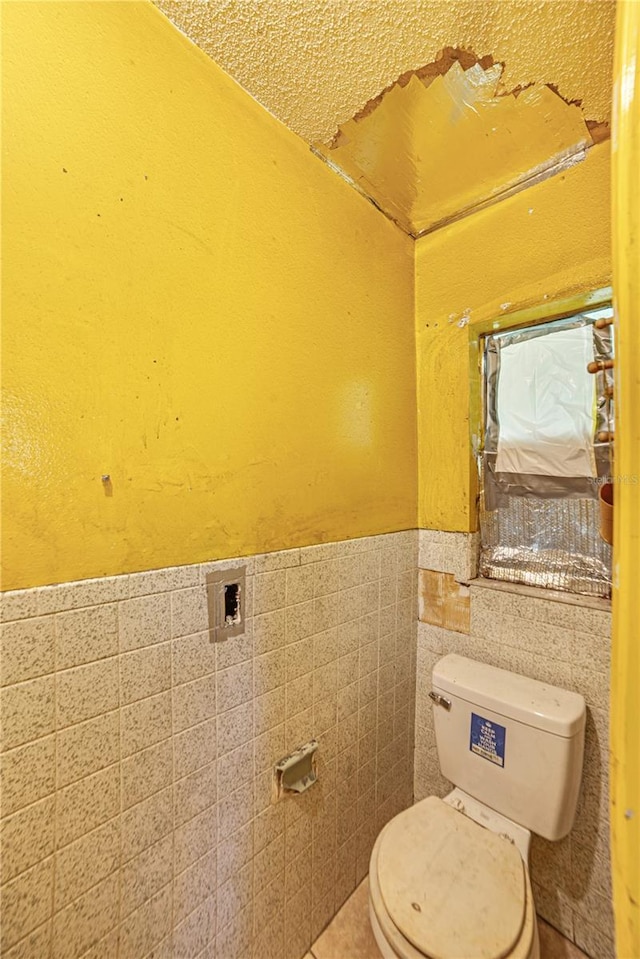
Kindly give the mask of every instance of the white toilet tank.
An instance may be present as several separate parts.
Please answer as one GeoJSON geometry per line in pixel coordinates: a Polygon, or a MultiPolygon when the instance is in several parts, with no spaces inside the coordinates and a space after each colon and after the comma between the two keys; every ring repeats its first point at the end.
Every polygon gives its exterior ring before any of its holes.
{"type": "Polygon", "coordinates": [[[440,765],[443,775],[462,790],[508,818],[549,840],[557,840],[567,835],[573,824],[581,779],[586,711],[583,696],[451,653],[437,662],[433,670],[433,690],[435,731],[440,765]]]}

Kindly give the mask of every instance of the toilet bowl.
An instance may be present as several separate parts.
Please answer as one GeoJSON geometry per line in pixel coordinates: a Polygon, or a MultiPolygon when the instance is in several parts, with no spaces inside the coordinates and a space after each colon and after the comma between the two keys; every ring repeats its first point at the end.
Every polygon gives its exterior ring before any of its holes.
{"type": "Polygon", "coordinates": [[[432,795],[396,816],[383,828],[373,848],[369,872],[369,912],[374,935],[384,959],[539,959],[538,929],[528,866],[531,832],[553,841],[565,837],[573,826],[581,777],[586,706],[580,695],[450,653],[436,663],[431,676],[434,729],[441,772],[456,788],[443,800],[432,795]]]}
{"type": "Polygon", "coordinates": [[[443,800],[429,797],[395,817],[379,834],[372,853],[369,874],[369,916],[376,941],[384,959],[539,959],[539,943],[534,903],[527,863],[510,832],[512,824],[487,809],[496,827],[505,822],[506,830],[499,834],[473,820],[460,809],[462,792],[456,790],[443,800]]]}

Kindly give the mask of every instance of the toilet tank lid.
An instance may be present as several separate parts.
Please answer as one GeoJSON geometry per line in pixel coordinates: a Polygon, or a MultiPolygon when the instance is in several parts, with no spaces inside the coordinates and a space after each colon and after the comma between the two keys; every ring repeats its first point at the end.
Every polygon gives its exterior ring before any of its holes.
{"type": "Polygon", "coordinates": [[[584,729],[586,714],[585,699],[579,694],[455,654],[449,654],[436,663],[433,670],[433,684],[437,689],[463,699],[471,704],[556,735],[567,738],[575,735],[584,729]]]}

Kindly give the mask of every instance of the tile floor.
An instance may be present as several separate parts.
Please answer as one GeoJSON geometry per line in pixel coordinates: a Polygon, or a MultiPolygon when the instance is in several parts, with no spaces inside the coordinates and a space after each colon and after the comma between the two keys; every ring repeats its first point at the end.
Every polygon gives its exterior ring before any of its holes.
{"type": "MultiPolygon", "coordinates": [[[[368,919],[368,879],[365,879],[313,945],[311,951],[303,959],[381,959],[381,955],[374,938],[368,919]]],[[[588,959],[583,952],[544,921],[539,918],[539,927],[541,948],[540,959],[588,959]]]]}

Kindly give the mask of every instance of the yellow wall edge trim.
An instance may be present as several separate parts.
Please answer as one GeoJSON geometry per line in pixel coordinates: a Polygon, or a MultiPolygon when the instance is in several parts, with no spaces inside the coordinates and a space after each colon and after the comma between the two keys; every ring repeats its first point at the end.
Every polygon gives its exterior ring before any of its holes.
{"type": "Polygon", "coordinates": [[[637,959],[640,955],[640,686],[640,639],[638,629],[638,585],[640,581],[640,268],[638,246],[640,242],[640,62],[640,3],[619,1],[617,10],[612,157],[613,274],[617,340],[615,377],[616,415],[615,475],[619,478],[615,491],[614,534],[613,621],[610,761],[613,897],[618,959],[637,959]]]}

